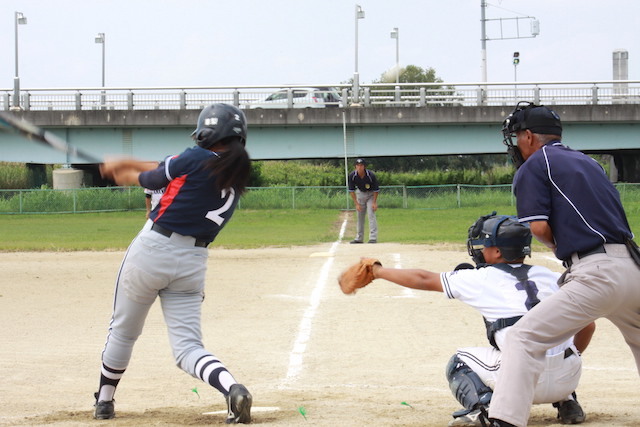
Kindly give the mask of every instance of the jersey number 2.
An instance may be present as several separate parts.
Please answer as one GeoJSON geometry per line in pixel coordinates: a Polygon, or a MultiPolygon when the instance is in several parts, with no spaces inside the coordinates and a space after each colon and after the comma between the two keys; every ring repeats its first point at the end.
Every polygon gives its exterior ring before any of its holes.
{"type": "Polygon", "coordinates": [[[234,189],[230,189],[227,191],[225,188],[221,193],[221,198],[224,199],[228,193],[228,197],[225,202],[223,206],[217,209],[208,212],[205,217],[210,220],[214,222],[220,227],[226,219],[221,216],[230,209],[233,204],[235,197],[235,193],[234,189]]]}

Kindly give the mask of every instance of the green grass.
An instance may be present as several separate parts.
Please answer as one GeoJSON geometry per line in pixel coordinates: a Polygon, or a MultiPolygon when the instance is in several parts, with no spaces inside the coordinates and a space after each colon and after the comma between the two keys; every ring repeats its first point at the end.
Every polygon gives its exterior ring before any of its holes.
{"type": "Polygon", "coordinates": [[[118,250],[126,248],[145,222],[144,210],[131,212],[74,214],[29,215],[9,215],[0,217],[0,251],[64,251],[87,250],[118,250]]]}
{"type": "MultiPolygon", "coordinates": [[[[126,248],[145,222],[144,211],[81,214],[21,215],[0,215],[0,251],[37,251],[122,250],[126,248]]],[[[337,239],[344,215],[348,215],[350,219],[344,238],[350,241],[355,235],[355,211],[346,212],[335,209],[299,209],[251,210],[239,209],[215,241],[214,246],[239,249],[272,246],[287,247],[332,242],[337,239]]],[[[378,212],[379,241],[409,244],[447,244],[462,247],[466,244],[468,228],[479,216],[490,213],[493,209],[485,207],[464,207],[438,210],[381,208],[378,212]]],[[[631,209],[629,219],[632,230],[640,230],[640,214],[637,209],[631,209]]],[[[498,214],[515,214],[515,207],[500,209],[498,214]]],[[[541,245],[534,241],[534,250],[542,249],[541,245]]]]}
{"type": "MultiPolygon", "coordinates": [[[[121,250],[126,248],[145,222],[144,211],[102,213],[34,215],[9,215],[0,217],[0,251],[64,251],[87,250],[121,250]]],[[[231,248],[254,248],[270,246],[295,246],[331,242],[337,239],[344,214],[351,218],[344,238],[350,240],[355,234],[355,212],[326,209],[305,210],[301,209],[253,210],[239,209],[216,240],[215,245],[231,248]]],[[[489,213],[473,208],[444,210],[380,209],[378,215],[381,242],[416,243],[465,243],[468,226],[481,214],[489,213]]]]}

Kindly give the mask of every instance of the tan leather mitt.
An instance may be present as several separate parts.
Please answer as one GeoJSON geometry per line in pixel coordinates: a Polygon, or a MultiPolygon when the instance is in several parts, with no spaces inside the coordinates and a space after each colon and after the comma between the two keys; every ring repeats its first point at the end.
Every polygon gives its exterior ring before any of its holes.
{"type": "Polygon", "coordinates": [[[348,268],[339,276],[338,281],[341,289],[344,294],[354,294],[356,290],[365,286],[372,282],[374,280],[373,269],[373,265],[382,265],[379,260],[372,258],[361,258],[360,262],[353,265],[348,268]]]}

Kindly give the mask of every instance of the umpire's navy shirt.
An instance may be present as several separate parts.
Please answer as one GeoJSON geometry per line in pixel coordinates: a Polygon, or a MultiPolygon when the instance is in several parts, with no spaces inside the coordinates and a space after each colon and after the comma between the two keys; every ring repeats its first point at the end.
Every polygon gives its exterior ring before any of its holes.
{"type": "Polygon", "coordinates": [[[559,259],[568,260],[572,253],[590,250],[605,243],[623,243],[632,236],[618,192],[608,179],[603,169],[595,160],[584,154],[566,147],[559,141],[552,141],[531,155],[517,171],[513,181],[513,190],[517,200],[517,211],[520,222],[528,222],[540,220],[548,221],[557,245],[556,255],[559,259]]]}
{"type": "Polygon", "coordinates": [[[365,174],[362,178],[358,175],[357,171],[353,171],[349,174],[348,185],[348,190],[353,193],[357,187],[361,191],[369,192],[367,191],[379,192],[379,187],[376,175],[372,171],[365,169],[365,174]]]}
{"type": "Polygon", "coordinates": [[[152,221],[169,230],[180,234],[211,242],[231,217],[239,200],[234,190],[218,190],[216,186],[216,176],[211,174],[211,170],[204,168],[204,163],[218,155],[211,151],[197,146],[189,148],[179,155],[166,158],[156,169],[150,171],[142,172],[139,177],[140,184],[145,188],[154,189],[167,187],[157,207],[150,213],[149,217],[152,221]]]}

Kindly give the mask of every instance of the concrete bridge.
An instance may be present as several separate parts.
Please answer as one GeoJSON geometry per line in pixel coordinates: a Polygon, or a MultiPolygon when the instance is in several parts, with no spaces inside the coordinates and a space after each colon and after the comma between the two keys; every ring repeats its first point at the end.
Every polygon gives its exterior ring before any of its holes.
{"type": "MultiPolygon", "coordinates": [[[[371,102],[371,98],[363,98],[359,104],[343,89],[346,107],[254,109],[239,101],[240,97],[230,92],[229,100],[219,97],[211,101],[235,103],[245,110],[249,124],[248,149],[253,160],[323,158],[504,153],[500,124],[512,110],[515,102],[514,92],[501,97],[461,96],[462,90],[456,89],[456,102],[424,102],[425,97],[408,95],[403,99],[392,94],[383,102],[371,102]]],[[[176,154],[192,144],[191,137],[201,106],[181,104],[177,109],[172,103],[160,108],[137,109],[133,103],[122,107],[86,108],[75,94],[75,107],[28,108],[15,113],[99,157],[110,155],[127,155],[145,159],[160,159],[169,154],[176,154]]],[[[565,104],[557,104],[558,96],[545,100],[545,93],[534,89],[527,93],[521,86],[518,91],[532,100],[552,106],[560,115],[564,125],[564,142],[573,148],[587,152],[613,154],[622,180],[640,182],[640,97],[627,92],[623,102],[612,97],[606,100],[592,87],[583,97],[568,97],[565,104]]],[[[68,158],[63,154],[44,146],[10,134],[0,133],[0,160],[28,163],[82,165],[82,160],[68,158]]],[[[478,84],[471,93],[476,94],[484,88],[478,84]]],[[[417,94],[424,95],[426,91],[421,89],[417,94]]]]}

